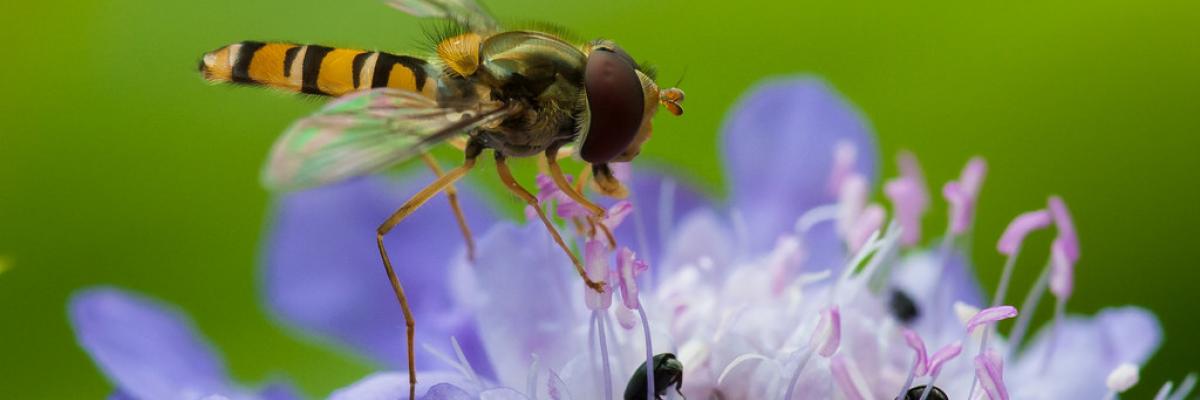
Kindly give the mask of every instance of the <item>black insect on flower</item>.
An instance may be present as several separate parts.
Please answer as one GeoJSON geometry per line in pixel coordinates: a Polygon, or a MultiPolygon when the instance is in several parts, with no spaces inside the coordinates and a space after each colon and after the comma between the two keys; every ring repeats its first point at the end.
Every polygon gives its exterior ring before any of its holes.
{"type": "MultiPolygon", "coordinates": [[[[673,385],[676,392],[683,396],[681,390],[683,382],[683,365],[672,353],[663,353],[654,356],[652,374],[654,382],[653,389],[656,398],[660,399],[673,385]]],[[[641,366],[637,369],[627,384],[624,394],[624,400],[640,400],[648,398],[646,391],[650,390],[646,365],[644,361],[641,366]]]]}

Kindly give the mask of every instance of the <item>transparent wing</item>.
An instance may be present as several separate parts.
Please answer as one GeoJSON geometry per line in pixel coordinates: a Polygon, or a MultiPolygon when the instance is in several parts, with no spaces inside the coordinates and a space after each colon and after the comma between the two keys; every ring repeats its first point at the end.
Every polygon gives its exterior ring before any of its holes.
{"type": "Polygon", "coordinates": [[[386,0],[389,5],[414,16],[421,17],[446,18],[453,20],[477,33],[488,34],[501,31],[499,25],[485,8],[473,0],[386,0]]]}
{"type": "Polygon", "coordinates": [[[350,177],[371,173],[422,154],[434,145],[503,116],[506,109],[499,107],[488,109],[467,111],[440,107],[436,102],[413,92],[384,88],[351,94],[332,102],[314,114],[296,122],[276,142],[262,174],[263,185],[272,190],[292,190],[326,184],[350,177]]]}

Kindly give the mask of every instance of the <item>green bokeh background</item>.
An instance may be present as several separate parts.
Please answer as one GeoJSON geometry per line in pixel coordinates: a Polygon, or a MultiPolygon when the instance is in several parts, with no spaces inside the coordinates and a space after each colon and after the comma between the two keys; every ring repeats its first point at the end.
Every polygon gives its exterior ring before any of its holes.
{"type": "MultiPolygon", "coordinates": [[[[866,114],[877,131],[887,176],[896,174],[890,156],[903,147],[917,152],[933,184],[953,178],[969,155],[985,155],[992,165],[980,207],[974,254],[985,287],[993,287],[1002,261],[992,242],[1016,213],[1042,206],[1048,193],[1063,194],[1076,216],[1084,249],[1071,311],[1091,313],[1106,305],[1141,304],[1158,312],[1166,332],[1165,346],[1146,368],[1136,397],[1148,398],[1158,384],[1196,368],[1200,352],[1193,340],[1198,331],[1195,242],[1200,230],[1197,146],[1200,142],[1200,6],[1188,1],[1108,1],[965,5],[961,2],[843,2],[837,5],[802,2],[632,1],[492,1],[489,5],[503,19],[556,21],[587,37],[607,36],[640,58],[655,60],[665,81],[673,81],[687,69],[688,114],[681,119],[662,115],[642,160],[685,172],[716,196],[725,192],[715,138],[725,112],[745,89],[765,77],[802,73],[824,76],[866,114]]],[[[291,121],[319,107],[318,102],[260,90],[207,86],[194,71],[201,52],[244,39],[283,40],[402,51],[420,48],[424,24],[374,1],[228,0],[205,1],[94,0],[74,2],[7,2],[0,10],[0,31],[5,41],[0,71],[6,93],[0,100],[0,252],[14,267],[0,276],[0,386],[9,398],[100,398],[111,388],[74,342],[63,305],[72,291],[95,284],[111,284],[147,293],[183,307],[225,355],[235,377],[247,383],[287,375],[310,394],[321,396],[372,371],[369,363],[296,337],[271,320],[259,304],[255,268],[269,197],[258,185],[257,173],[272,139],[291,121]]],[[[1022,258],[1012,296],[1021,296],[1045,258],[1044,250],[1022,258]]],[[[937,205],[927,222],[931,231],[944,225],[944,205],[937,205]]],[[[495,190],[491,176],[472,179],[495,190]]],[[[505,207],[515,211],[515,200],[497,196],[505,207]]],[[[1042,248],[1049,233],[1032,238],[1042,248]]]]}

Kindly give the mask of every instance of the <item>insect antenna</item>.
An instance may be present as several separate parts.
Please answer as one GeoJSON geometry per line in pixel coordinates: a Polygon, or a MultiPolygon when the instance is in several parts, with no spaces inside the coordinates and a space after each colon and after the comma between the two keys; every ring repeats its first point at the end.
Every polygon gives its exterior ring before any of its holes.
{"type": "Polygon", "coordinates": [[[683,71],[680,76],[678,80],[676,82],[672,87],[676,87],[676,88],[680,87],[686,76],[688,71],[688,67],[689,66],[685,65],[683,71]]]}

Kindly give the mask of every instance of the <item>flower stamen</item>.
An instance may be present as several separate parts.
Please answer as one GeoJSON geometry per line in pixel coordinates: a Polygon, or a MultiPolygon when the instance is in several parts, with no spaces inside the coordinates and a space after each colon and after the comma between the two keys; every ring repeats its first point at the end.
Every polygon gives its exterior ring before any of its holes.
{"type": "Polygon", "coordinates": [[[865,394],[871,393],[861,373],[856,366],[851,358],[841,354],[831,359],[830,368],[836,384],[846,396],[847,400],[865,400],[865,394]]]}
{"type": "Polygon", "coordinates": [[[962,341],[955,341],[934,353],[929,359],[929,371],[930,379],[926,386],[925,390],[922,394],[919,400],[927,400],[932,391],[935,386],[936,381],[940,374],[942,368],[945,364],[958,356],[962,351],[962,341]]]}
{"type": "Polygon", "coordinates": [[[999,355],[992,351],[988,351],[984,354],[978,355],[975,359],[975,363],[976,379],[980,382],[984,392],[992,400],[1008,400],[1008,394],[1003,381],[1003,362],[999,355]]]}
{"type": "Polygon", "coordinates": [[[903,328],[903,334],[906,344],[915,352],[913,366],[911,367],[905,382],[896,398],[899,399],[904,399],[915,378],[920,376],[924,376],[928,371],[928,363],[925,344],[918,334],[910,329],[903,328]]]}

